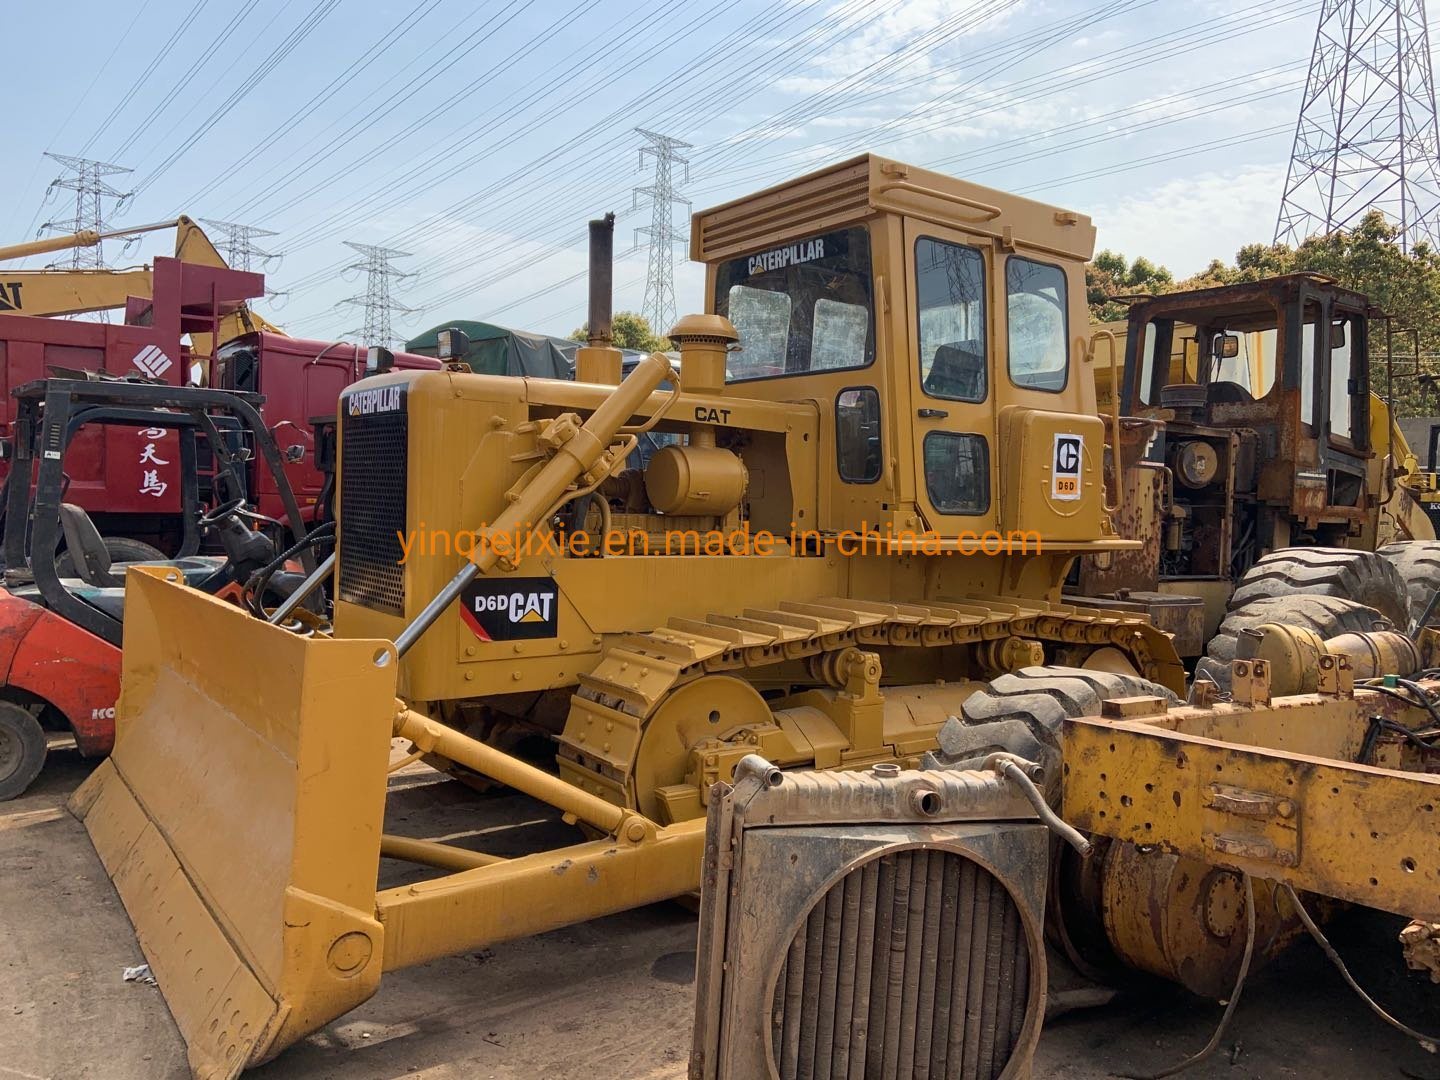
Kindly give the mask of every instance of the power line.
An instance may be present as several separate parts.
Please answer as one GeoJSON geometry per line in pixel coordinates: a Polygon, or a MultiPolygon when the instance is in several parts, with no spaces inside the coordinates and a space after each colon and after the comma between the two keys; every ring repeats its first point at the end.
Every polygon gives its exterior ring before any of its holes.
{"type": "Polygon", "coordinates": [[[1323,0],[1276,230],[1276,241],[1297,245],[1310,236],[1350,228],[1372,209],[1380,210],[1398,225],[1402,251],[1422,242],[1435,249],[1440,243],[1440,133],[1423,0],[1323,0]]]}
{"type": "MultiPolygon", "coordinates": [[[[934,68],[913,75],[906,65],[897,79],[895,68],[909,59],[899,49],[866,68],[864,78],[857,79],[850,73],[774,117],[750,125],[753,134],[743,146],[734,144],[733,136],[720,145],[713,144],[696,157],[696,161],[724,152],[728,169],[715,171],[732,187],[737,181],[730,161],[759,158],[761,162],[791,158],[807,149],[775,152],[775,139],[802,123],[806,116],[838,104],[874,100],[897,85],[922,86],[945,68],[934,68]],[[879,66],[887,60],[891,67],[879,66]]],[[[527,164],[448,209],[386,239],[408,244],[411,238],[436,234],[454,228],[458,215],[473,216],[473,209],[483,207],[486,215],[483,223],[488,233],[503,234],[506,223],[495,216],[495,207],[509,203],[517,208],[506,212],[509,218],[523,224],[527,240],[535,241],[556,222],[555,232],[569,237],[578,216],[569,206],[602,197],[600,188],[591,180],[588,187],[572,181],[564,194],[546,188],[546,204],[568,208],[563,212],[538,216],[531,207],[520,208],[519,202],[534,190],[533,177],[557,170],[557,157],[548,155],[539,165],[549,167],[545,172],[527,164]],[[574,202],[565,196],[574,191],[574,202]]],[[[891,140],[918,134],[916,120],[923,120],[924,129],[937,128],[967,118],[978,105],[979,112],[996,112],[1015,107],[1020,102],[1013,96],[1023,83],[1017,83],[998,92],[1009,99],[997,103],[997,93],[978,93],[974,74],[977,62],[982,66],[993,64],[1004,54],[993,45],[966,58],[963,64],[950,65],[962,76],[959,87],[948,81],[944,95],[932,95],[921,108],[871,129],[853,139],[868,139],[878,132],[891,140]]],[[[624,119],[640,120],[650,129],[668,130],[692,140],[699,125],[714,117],[698,115],[692,104],[663,106],[667,95],[662,88],[657,94],[649,92],[628,106],[624,119]],[[637,105],[648,105],[656,113],[654,120],[635,114],[637,105]],[[660,127],[663,117],[674,118],[678,125],[660,127]]],[[[1086,12],[1013,38],[1008,51],[1016,56],[1014,63],[1030,54],[1037,36],[1080,32],[1090,20],[1113,19],[1117,13],[1129,13],[1146,4],[1116,3],[1111,0],[1086,12]]],[[[1070,66],[1063,81],[1050,72],[1049,84],[1039,93],[1051,93],[1101,78],[1122,75],[1125,69],[1093,56],[1083,65],[1070,66]]],[[[769,81],[739,77],[733,63],[727,61],[727,82],[732,83],[724,95],[716,95],[714,104],[719,112],[734,111],[736,101],[744,94],[763,91],[769,81]]],[[[430,280],[445,282],[447,297],[469,294],[504,277],[512,277],[517,264],[511,261],[502,275],[490,270],[482,281],[461,283],[437,273],[430,280]]],[[[974,30],[975,21],[948,18],[944,26],[927,31],[921,38],[926,46],[934,47],[956,35],[974,30]]],[[[1254,14],[1262,5],[1247,8],[1243,19],[1239,13],[1206,23],[1209,34],[1226,22],[1252,21],[1241,33],[1272,26],[1280,19],[1260,21],[1254,14]]],[[[434,266],[485,261],[472,241],[463,251],[441,257],[434,266]]],[[[584,132],[563,144],[570,153],[586,153],[585,144],[608,134],[584,132]]],[[[1167,35],[1166,50],[1194,49],[1193,42],[1175,40],[1194,36],[1190,33],[1167,35]]],[[[1142,44],[1125,46],[1131,60],[1135,59],[1137,47],[1142,63],[1156,61],[1142,44]]],[[[506,136],[496,144],[478,149],[492,160],[497,148],[503,149],[514,136],[506,136]]],[[[1004,10],[1011,5],[993,0],[980,6],[989,16],[1004,10]]],[[[519,265],[528,266],[563,252],[557,251],[525,257],[519,265]]],[[[317,283],[334,274],[332,269],[307,275],[307,283],[317,283]]],[[[501,249],[515,241],[503,235],[485,245],[501,249]]],[[[727,56],[734,57],[747,55],[728,41],[727,56]]],[[[759,60],[773,68],[779,63],[769,54],[759,60]]],[[[444,154],[436,154],[436,160],[459,164],[444,154]]],[[[587,170],[590,176],[604,176],[604,169],[587,170]]],[[[856,4],[845,4],[839,10],[854,11],[856,4]]],[[[1295,4],[1282,5],[1286,17],[1295,4]]],[[[1312,4],[1303,4],[1307,13],[1316,10],[1312,4]]],[[[427,306],[438,302],[426,296],[427,306]]],[[[365,197],[370,202],[383,193],[365,197]]],[[[594,88],[586,87],[585,92],[593,95],[594,88]]],[[[971,19],[980,12],[972,8],[971,19]]],[[[613,200],[616,192],[603,197],[613,200]]]]}
{"type": "Polygon", "coordinates": [[[393,265],[394,259],[410,257],[410,253],[391,248],[346,241],[346,245],[356,251],[363,258],[346,269],[363,273],[367,279],[364,294],[344,299],[339,303],[362,307],[364,315],[364,325],[359,334],[366,345],[390,348],[403,343],[403,339],[395,338],[392,329],[392,317],[397,314],[413,314],[420,309],[404,305],[394,297],[394,283],[417,276],[414,272],[403,272],[393,265]]]}
{"type": "Polygon", "coordinates": [[[194,22],[208,4],[210,0],[197,0],[188,13],[177,25],[165,42],[112,108],[106,118],[80,149],[81,154],[87,153],[94,144],[104,137],[110,126],[125,109],[154,73],[166,60],[186,31],[194,22]]]}
{"type": "Polygon", "coordinates": [[[203,52],[192,60],[189,66],[136,126],[114,152],[118,155],[127,154],[173,102],[179,98],[193,80],[203,74],[212,75],[214,69],[211,63],[229,39],[245,22],[252,11],[258,6],[259,0],[246,0],[245,4],[234,12],[225,26],[211,40],[203,52]]]}
{"type": "MultiPolygon", "coordinates": [[[[747,22],[742,30],[670,73],[643,92],[539,158],[522,165],[490,185],[389,238],[397,243],[453,228],[456,217],[480,206],[493,214],[499,192],[513,192],[504,202],[520,198],[533,189],[533,177],[557,170],[561,157],[585,155],[589,142],[610,137],[613,124],[656,99],[683,92],[691,72],[710,69],[716,59],[742,52],[748,43],[769,40],[780,28],[800,17],[807,9],[799,6],[747,22]]],[[[576,87],[579,100],[594,99],[609,83],[625,77],[627,69],[618,56],[614,58],[602,85],[576,87]]],[[[668,39],[673,43],[701,29],[714,30],[714,15],[706,11],[668,39]]],[[[456,163],[456,168],[488,159],[524,133],[522,129],[485,148],[469,161],[456,163]]],[[[595,205],[611,202],[619,193],[600,197],[592,181],[591,193],[564,200],[566,205],[585,202],[595,205]]],[[[568,211],[543,223],[527,220],[529,232],[562,222],[562,231],[569,232],[573,218],[568,211]]],[[[304,278],[298,288],[321,283],[334,273],[328,267],[304,278]]],[[[803,34],[813,34],[816,27],[842,19],[833,10],[809,24],[803,34]]],[[[739,92],[716,102],[720,110],[750,95],[739,92]]],[[[791,46],[771,48],[767,59],[776,64],[791,46]]],[[[605,170],[588,161],[583,172],[588,175],[605,175],[605,170]]],[[[481,256],[469,247],[457,257],[469,262],[481,256]]],[[[569,105],[562,101],[545,115],[564,114],[569,105]]],[[[665,53],[670,44],[663,42],[647,51],[665,53]]],[[[487,226],[496,230],[505,227],[487,219],[487,226]]],[[[854,18],[854,11],[847,9],[844,18],[854,18]]],[[[577,184],[571,184],[566,189],[576,190],[577,184]]],[[[524,220],[526,211],[515,216],[524,220]]]]}
{"type": "Polygon", "coordinates": [[[315,5],[272,51],[249,70],[246,77],[201,123],[199,127],[173,148],[163,161],[148,174],[137,190],[142,192],[151,186],[258,86],[315,30],[338,5],[341,0],[319,0],[315,5]]]}
{"type": "Polygon", "coordinates": [[[377,59],[401,41],[440,4],[443,0],[426,0],[425,4],[412,9],[384,35],[309,100],[202,188],[184,201],[183,206],[196,205],[226,180],[244,174],[244,170],[262,154],[311,115],[322,105],[342,89],[351,78],[367,68],[377,59]]]}

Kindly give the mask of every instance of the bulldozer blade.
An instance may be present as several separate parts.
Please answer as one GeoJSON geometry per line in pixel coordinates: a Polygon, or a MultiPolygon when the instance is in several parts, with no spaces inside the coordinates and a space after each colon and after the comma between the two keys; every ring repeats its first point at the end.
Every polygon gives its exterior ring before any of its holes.
{"type": "Polygon", "coordinates": [[[174,570],[131,568],[127,578],[123,672],[114,752],[74,794],[69,808],[81,819],[133,922],[140,944],[187,1045],[191,1068],[200,1077],[234,1077],[372,996],[380,980],[384,940],[374,908],[398,661],[390,642],[300,637],[182,585],[174,570]]]}

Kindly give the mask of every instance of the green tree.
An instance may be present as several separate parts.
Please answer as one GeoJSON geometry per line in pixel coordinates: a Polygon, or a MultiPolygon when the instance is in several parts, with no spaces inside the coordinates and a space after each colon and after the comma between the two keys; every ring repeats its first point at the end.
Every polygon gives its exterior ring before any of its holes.
{"type": "MultiPolygon", "coordinates": [[[[666,351],[671,347],[668,339],[655,334],[646,318],[638,313],[621,311],[613,315],[613,342],[616,347],[645,352],[666,351]]],[[[588,322],[570,333],[569,339],[584,343],[588,338],[588,322]]]]}
{"type": "MultiPolygon", "coordinates": [[[[1420,244],[1406,254],[1398,244],[1399,231],[1379,211],[1371,211],[1351,230],[1312,237],[1293,249],[1284,245],[1251,244],[1240,249],[1232,266],[1216,260],[1203,272],[1179,283],[1178,288],[1187,289],[1249,281],[1286,273],[1305,272],[1320,274],[1364,295],[1391,317],[1396,334],[1395,391],[1397,413],[1401,415],[1436,411],[1437,402],[1424,401],[1414,374],[1412,338],[1400,330],[1418,330],[1422,357],[1440,353],[1440,253],[1420,244]]],[[[1386,387],[1386,346],[1383,322],[1371,325],[1371,388],[1383,394],[1386,387]]]]}
{"type": "Polygon", "coordinates": [[[1096,255],[1086,269],[1087,298],[1092,322],[1105,322],[1124,320],[1128,306],[1118,298],[1129,296],[1148,295],[1170,291],[1174,288],[1174,278],[1169,270],[1141,256],[1129,261],[1121,254],[1105,249],[1096,255]]]}

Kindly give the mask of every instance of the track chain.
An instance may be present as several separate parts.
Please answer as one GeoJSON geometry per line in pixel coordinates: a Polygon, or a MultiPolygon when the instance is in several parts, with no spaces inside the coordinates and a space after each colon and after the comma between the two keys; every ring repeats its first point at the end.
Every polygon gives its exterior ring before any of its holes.
{"type": "Polygon", "coordinates": [[[1168,637],[1140,616],[1010,597],[971,596],[966,602],[942,604],[905,604],[838,598],[782,602],[773,609],[746,609],[741,616],[710,614],[701,619],[675,618],[652,632],[626,635],[609,647],[595,668],[580,678],[561,737],[559,754],[572,778],[601,796],[613,799],[622,791],[634,806],[630,780],[647,722],[670,693],[701,676],[751,670],[849,647],[936,647],[989,641],[1014,636],[1056,644],[1114,646],[1129,656],[1140,671],[1183,690],[1183,670],[1168,637]]]}

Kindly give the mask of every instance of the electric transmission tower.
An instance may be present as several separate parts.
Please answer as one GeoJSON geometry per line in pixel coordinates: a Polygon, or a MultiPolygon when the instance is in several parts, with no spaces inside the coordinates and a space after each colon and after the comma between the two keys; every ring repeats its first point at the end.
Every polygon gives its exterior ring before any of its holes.
{"type": "Polygon", "coordinates": [[[1404,251],[1422,242],[1436,248],[1440,233],[1440,135],[1437,131],[1436,102],[1423,0],[1322,0],[1319,22],[1276,229],[1276,241],[1297,244],[1310,236],[1353,227],[1369,209],[1380,209],[1397,226],[1404,251]]]}
{"type": "MultiPolygon", "coordinates": [[[[46,191],[47,200],[58,190],[69,190],[75,192],[74,219],[46,221],[38,232],[75,233],[89,230],[98,233],[110,232],[105,214],[104,199],[115,199],[114,210],[118,210],[130,197],[131,193],[118,191],[104,177],[130,173],[130,169],[109,163],[47,152],[46,156],[58,162],[67,171],[51,182],[46,191]]],[[[102,245],[98,243],[92,246],[78,246],[72,249],[68,258],[71,269],[103,268],[104,264],[102,245]]],[[[54,266],[64,265],[59,261],[54,266]]]]}
{"type": "Polygon", "coordinates": [[[396,315],[413,314],[420,309],[404,305],[394,297],[394,283],[416,277],[416,273],[400,271],[393,264],[393,259],[410,257],[410,253],[383,247],[346,241],[346,245],[360,254],[362,260],[350,265],[346,270],[362,272],[367,276],[364,294],[348,298],[339,302],[364,307],[364,328],[358,332],[366,345],[391,348],[403,343],[403,339],[396,338],[392,331],[392,317],[396,315]]]}
{"type": "Polygon", "coordinates": [[[653,333],[664,336],[675,320],[676,308],[674,290],[674,244],[686,238],[686,232],[674,226],[672,205],[679,202],[689,208],[691,202],[674,190],[674,165],[683,166],[683,182],[688,182],[688,160],[677,152],[689,148],[691,144],[637,127],[636,132],[650,142],[639,150],[640,168],[644,168],[647,154],[654,157],[655,175],[652,185],[634,188],[633,207],[638,209],[641,195],[648,196],[652,207],[652,221],[649,227],[637,229],[636,236],[647,235],[650,241],[647,278],[643,311],[653,333]]]}
{"type": "Polygon", "coordinates": [[[264,267],[277,259],[277,255],[261,250],[254,242],[256,238],[274,236],[276,232],[247,225],[210,219],[202,219],[203,223],[220,234],[217,247],[231,268],[249,272],[257,261],[264,267]]]}

